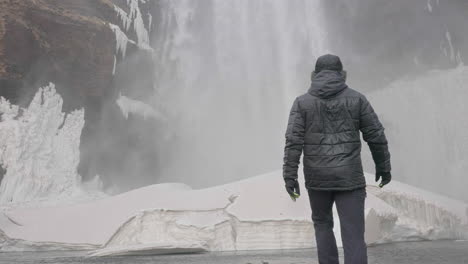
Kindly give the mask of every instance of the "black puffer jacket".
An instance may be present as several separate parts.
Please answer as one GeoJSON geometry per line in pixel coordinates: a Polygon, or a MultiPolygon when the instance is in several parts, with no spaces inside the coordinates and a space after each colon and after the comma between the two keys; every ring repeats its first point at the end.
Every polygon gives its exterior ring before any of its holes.
{"type": "Polygon", "coordinates": [[[323,70],[313,76],[312,85],[308,92],[295,100],[291,110],[287,129],[283,173],[284,178],[297,179],[297,172],[301,154],[304,152],[303,164],[307,189],[324,190],[349,190],[366,186],[360,154],[361,150],[360,131],[370,148],[377,170],[381,172],[389,172],[391,168],[390,163],[390,156],[383,127],[366,97],[346,85],[343,72],[328,70],[323,70]]]}

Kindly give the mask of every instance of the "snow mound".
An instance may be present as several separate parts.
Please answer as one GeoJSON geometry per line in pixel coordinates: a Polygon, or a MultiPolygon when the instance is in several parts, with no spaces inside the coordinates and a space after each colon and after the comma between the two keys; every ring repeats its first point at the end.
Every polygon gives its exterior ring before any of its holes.
{"type": "MultiPolygon", "coordinates": [[[[398,213],[398,217],[392,232],[381,238],[381,242],[404,241],[429,239],[427,240],[446,239],[466,239],[468,236],[468,206],[466,203],[440,195],[396,181],[392,181],[389,185],[382,189],[375,186],[367,186],[368,191],[372,193],[379,199],[391,207],[394,213],[398,213]]],[[[367,182],[372,182],[373,176],[367,175],[367,182]]]]}
{"type": "Polygon", "coordinates": [[[73,196],[89,196],[80,187],[81,179],[77,172],[77,168],[79,161],[79,153],[80,137],[84,122],[84,109],[74,111],[67,114],[62,112],[63,99],[56,92],[54,85],[52,83],[47,86],[39,89],[27,109],[23,109],[11,104],[5,98],[0,98],[0,112],[1,116],[0,129],[0,164],[6,171],[0,186],[0,206],[12,206],[19,203],[32,202],[37,203],[44,200],[68,200],[73,196]]]}
{"type": "MultiPolygon", "coordinates": [[[[294,203],[285,192],[281,172],[277,171],[236,182],[206,189],[194,190],[187,185],[172,183],[153,185],[96,201],[73,205],[38,208],[18,208],[5,211],[0,218],[0,250],[34,250],[57,249],[61,244],[65,250],[73,247],[94,249],[91,254],[97,256],[135,254],[156,254],[160,253],[268,249],[310,248],[315,246],[314,229],[310,217],[310,208],[306,192],[294,203]]],[[[434,239],[468,239],[467,222],[467,204],[394,181],[383,189],[378,188],[368,177],[366,208],[366,240],[369,245],[397,241],[408,241],[434,239]]],[[[339,221],[335,211],[336,226],[334,231],[341,246],[339,221]]]]}

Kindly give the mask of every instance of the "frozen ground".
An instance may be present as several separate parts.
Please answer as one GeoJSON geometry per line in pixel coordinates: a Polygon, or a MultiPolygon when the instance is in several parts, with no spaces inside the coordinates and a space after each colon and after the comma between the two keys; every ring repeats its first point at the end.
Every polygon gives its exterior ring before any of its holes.
{"type": "MultiPolygon", "coordinates": [[[[75,263],[90,264],[125,264],[129,263],[138,264],[148,263],[157,264],[244,264],[250,263],[253,264],[316,264],[318,263],[315,249],[303,249],[299,250],[282,250],[223,252],[217,252],[197,254],[190,254],[147,256],[93,257],[86,257],[86,252],[32,252],[10,253],[0,253],[0,264],[32,263],[55,264],[71,264],[75,263]]],[[[424,242],[409,242],[388,244],[369,247],[368,251],[369,259],[369,263],[376,264],[464,264],[468,263],[468,242],[442,241],[428,241],[424,242]]],[[[343,263],[343,253],[340,249],[340,255],[341,263],[343,263]]]]}
{"type": "MultiPolygon", "coordinates": [[[[191,252],[310,248],[315,246],[313,229],[307,195],[302,196],[297,202],[292,202],[285,192],[280,170],[233,183],[195,191],[184,184],[165,184],[153,185],[115,196],[81,204],[38,208],[11,208],[0,215],[0,251],[25,250],[82,249],[94,249],[91,255],[98,256],[137,254],[153,254],[191,252]]],[[[398,241],[457,239],[468,239],[467,224],[467,205],[463,203],[395,181],[382,190],[372,184],[371,176],[368,180],[366,207],[366,240],[368,244],[375,244],[398,241]]],[[[335,232],[340,243],[340,230],[337,222],[335,232]]]]}

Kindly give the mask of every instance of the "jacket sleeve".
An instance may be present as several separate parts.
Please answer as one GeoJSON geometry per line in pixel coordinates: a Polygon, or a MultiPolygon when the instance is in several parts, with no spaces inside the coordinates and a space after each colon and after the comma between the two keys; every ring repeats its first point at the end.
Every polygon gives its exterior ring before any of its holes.
{"type": "Polygon", "coordinates": [[[304,139],[305,129],[305,121],[299,108],[298,99],[296,98],[291,109],[289,116],[288,124],[285,137],[286,137],[286,142],[284,152],[284,156],[283,175],[284,179],[298,179],[298,167],[300,162],[300,158],[303,150],[304,139]]]}
{"type": "Polygon", "coordinates": [[[361,100],[360,111],[360,129],[363,135],[363,139],[366,141],[369,147],[376,167],[376,171],[385,172],[391,172],[390,154],[388,148],[388,143],[384,132],[384,128],[379,119],[373,108],[367,99],[363,96],[361,100]]]}

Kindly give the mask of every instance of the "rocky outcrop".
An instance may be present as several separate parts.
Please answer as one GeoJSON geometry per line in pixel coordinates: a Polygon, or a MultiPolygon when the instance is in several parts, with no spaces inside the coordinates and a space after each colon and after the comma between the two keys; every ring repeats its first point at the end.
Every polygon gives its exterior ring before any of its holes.
{"type": "Polygon", "coordinates": [[[112,2],[108,0],[87,0],[83,1],[65,0],[0,0],[0,94],[15,103],[26,105],[36,91],[30,87],[39,87],[49,82],[54,82],[65,103],[65,111],[101,100],[106,93],[110,93],[112,89],[112,73],[114,60],[115,38],[107,23],[116,20],[112,2]]]}

